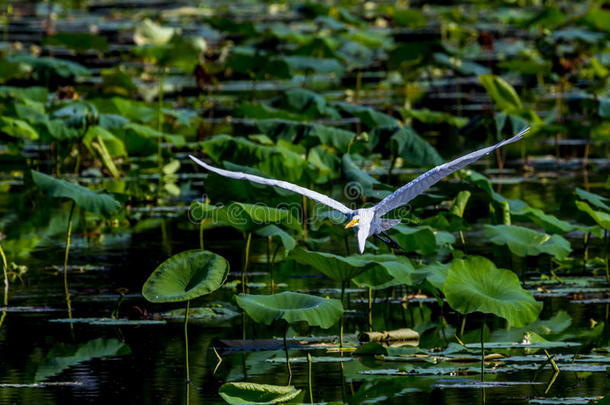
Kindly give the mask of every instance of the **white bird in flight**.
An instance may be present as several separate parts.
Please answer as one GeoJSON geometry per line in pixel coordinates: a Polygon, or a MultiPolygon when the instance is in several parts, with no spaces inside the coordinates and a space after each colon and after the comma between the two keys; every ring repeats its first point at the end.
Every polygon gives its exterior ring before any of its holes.
{"type": "Polygon", "coordinates": [[[397,225],[402,221],[398,219],[387,219],[382,217],[392,210],[406,204],[445,177],[497,149],[503,146],[520,140],[531,128],[527,127],[514,136],[489,147],[484,148],[438,166],[426,172],[397,190],[372,207],[353,210],[341,203],[321,193],[284,181],[266,178],[241,172],[230,171],[213,167],[191,155],[188,156],[199,165],[214,173],[230,178],[248,180],[256,183],[283,188],[295,192],[343,213],[350,220],[345,227],[346,229],[352,227],[356,229],[359,250],[361,254],[364,252],[366,239],[371,236],[380,234],[397,225]]]}

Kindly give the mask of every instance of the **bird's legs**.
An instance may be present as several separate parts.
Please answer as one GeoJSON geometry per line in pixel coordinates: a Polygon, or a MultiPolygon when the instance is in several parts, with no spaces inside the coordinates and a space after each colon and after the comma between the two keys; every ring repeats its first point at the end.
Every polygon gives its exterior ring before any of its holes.
{"type": "Polygon", "coordinates": [[[376,238],[382,241],[389,247],[394,249],[405,250],[398,243],[387,234],[388,233],[384,231],[380,233],[387,239],[387,240],[383,238],[377,234],[374,235],[376,238]]]}

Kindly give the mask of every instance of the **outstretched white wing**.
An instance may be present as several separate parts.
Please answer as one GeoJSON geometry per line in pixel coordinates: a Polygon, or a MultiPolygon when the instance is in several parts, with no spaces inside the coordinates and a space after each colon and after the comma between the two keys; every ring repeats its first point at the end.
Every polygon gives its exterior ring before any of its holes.
{"type": "Polygon", "coordinates": [[[398,207],[406,204],[427,189],[448,175],[479,159],[498,148],[510,143],[520,140],[527,131],[531,128],[527,127],[514,136],[495,145],[476,151],[444,164],[438,166],[430,170],[403,186],[381,201],[375,207],[375,211],[377,215],[381,216],[398,207]]]}
{"type": "Polygon", "coordinates": [[[274,186],[289,190],[305,196],[320,203],[328,206],[350,217],[353,211],[341,203],[320,193],[285,181],[270,179],[241,172],[230,171],[213,167],[207,164],[191,155],[188,156],[199,165],[214,173],[230,178],[248,180],[257,183],[270,186],[274,186]]]}

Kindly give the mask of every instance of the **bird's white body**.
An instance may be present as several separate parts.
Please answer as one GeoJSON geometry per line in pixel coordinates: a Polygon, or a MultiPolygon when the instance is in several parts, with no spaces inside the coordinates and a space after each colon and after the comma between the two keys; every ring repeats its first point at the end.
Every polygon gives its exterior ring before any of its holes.
{"type": "Polygon", "coordinates": [[[529,129],[529,127],[521,131],[516,135],[495,145],[476,151],[431,169],[407,184],[403,186],[371,208],[363,208],[355,210],[350,209],[341,203],[315,191],[284,181],[266,178],[241,172],[235,172],[213,167],[192,156],[188,156],[195,162],[210,171],[229,178],[247,180],[261,184],[279,187],[296,192],[330,207],[344,214],[350,221],[346,227],[354,227],[357,234],[358,246],[360,253],[364,252],[367,237],[381,233],[400,223],[400,219],[387,219],[382,217],[392,210],[407,203],[446,176],[479,159],[494,150],[504,145],[520,140],[529,129]]]}

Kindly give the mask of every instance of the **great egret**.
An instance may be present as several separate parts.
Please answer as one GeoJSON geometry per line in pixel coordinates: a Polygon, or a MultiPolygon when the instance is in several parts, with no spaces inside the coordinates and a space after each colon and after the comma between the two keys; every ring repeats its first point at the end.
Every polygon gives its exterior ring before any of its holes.
{"type": "Polygon", "coordinates": [[[188,156],[195,162],[210,171],[225,177],[248,180],[256,183],[283,188],[300,194],[336,210],[344,214],[350,220],[345,228],[354,227],[357,233],[358,246],[361,254],[364,252],[366,239],[370,236],[381,234],[400,223],[401,219],[386,219],[381,217],[394,209],[407,203],[446,176],[475,161],[502,146],[519,140],[531,129],[527,127],[514,136],[495,145],[479,150],[438,166],[426,172],[400,188],[371,208],[362,208],[354,210],[335,200],[315,191],[284,181],[266,178],[241,172],[230,171],[213,167],[191,155],[188,156]]]}

